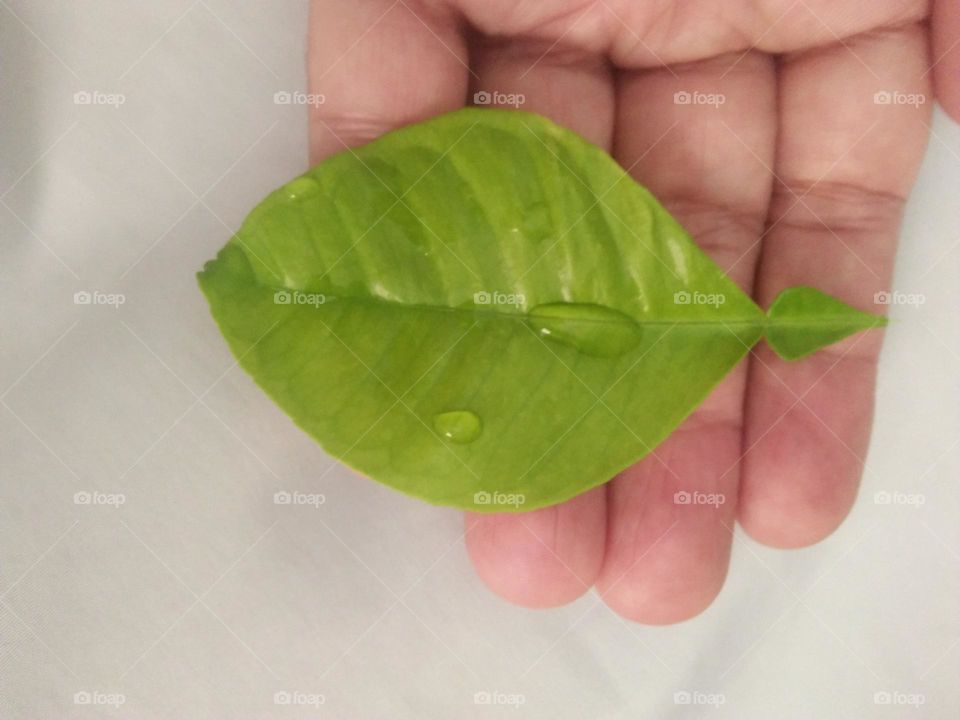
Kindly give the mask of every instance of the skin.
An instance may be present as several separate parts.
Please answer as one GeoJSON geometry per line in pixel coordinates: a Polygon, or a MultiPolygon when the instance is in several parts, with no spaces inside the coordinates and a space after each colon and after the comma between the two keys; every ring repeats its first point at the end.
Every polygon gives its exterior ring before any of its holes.
{"type": "MultiPolygon", "coordinates": [[[[960,119],[960,2],[910,0],[727,0],[692,4],[677,0],[313,0],[310,23],[309,84],[326,102],[310,111],[310,147],[312,163],[398,127],[462,107],[480,90],[525,94],[523,109],[544,114],[606,149],[637,181],[651,189],[721,267],[764,308],[782,288],[808,283],[863,309],[877,311],[873,293],[889,289],[899,223],[928,138],[934,95],[953,118],[960,119]],[[677,91],[724,94],[720,106],[673,103],[677,91]],[[921,93],[924,104],[876,104],[874,92],[921,93]]],[[[654,624],[678,622],[696,615],[713,601],[725,580],[736,521],[753,538],[772,547],[795,548],[818,542],[837,529],[854,502],[868,444],[881,332],[857,335],[798,363],[787,363],[761,344],[655,452],[608,483],[558,506],[521,514],[467,515],[467,548],[479,575],[498,595],[523,606],[550,607],[570,602],[594,586],[608,606],[627,619],[654,624]],[[679,490],[724,494],[723,505],[677,505],[672,496],[679,490]]]]}

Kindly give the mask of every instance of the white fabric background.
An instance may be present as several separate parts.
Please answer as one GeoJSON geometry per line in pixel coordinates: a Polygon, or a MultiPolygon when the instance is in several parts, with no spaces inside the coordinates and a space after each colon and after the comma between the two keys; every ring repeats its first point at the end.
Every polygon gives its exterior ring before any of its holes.
{"type": "Polygon", "coordinates": [[[633,718],[956,718],[960,703],[958,473],[960,306],[960,131],[939,112],[922,176],[910,203],[894,288],[927,297],[922,307],[895,306],[881,365],[877,421],[861,498],[843,529],[817,547],[789,553],[765,549],[738,534],[728,585],[710,611],[683,625],[655,628],[621,622],[591,594],[564,608],[539,613],[510,606],[491,595],[473,575],[463,548],[460,514],[408,499],[334,465],[235,366],[195,284],[194,274],[266,192],[306,167],[304,108],[273,104],[274,92],[304,90],[305,2],[4,0],[0,5],[2,304],[0,442],[0,718],[48,718],[633,718]],[[324,494],[320,508],[276,506],[272,494],[281,489],[324,494]],[[73,294],[81,290],[125,294],[122,307],[74,305],[73,294]],[[77,91],[125,94],[122,107],[74,104],[77,91]],[[124,493],[123,506],[77,505],[76,492],[124,493]],[[281,690],[323,695],[321,707],[275,705],[281,690]],[[722,693],[720,707],[676,704],[674,692],[722,693]],[[123,706],[76,704],[77,692],[123,693],[123,706]],[[477,692],[523,695],[520,708],[475,704],[477,692]],[[875,703],[878,691],[923,696],[921,708],[875,703]],[[881,490],[919,495],[923,505],[876,503],[881,490]]]}

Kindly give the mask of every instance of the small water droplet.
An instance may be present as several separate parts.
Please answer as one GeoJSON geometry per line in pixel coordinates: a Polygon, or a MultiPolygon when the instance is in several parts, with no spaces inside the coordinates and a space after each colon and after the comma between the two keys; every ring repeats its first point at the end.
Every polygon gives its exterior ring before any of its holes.
{"type": "Polygon", "coordinates": [[[289,182],[283,187],[283,191],[288,200],[297,200],[320,193],[320,186],[313,178],[306,176],[301,176],[289,182]]]}
{"type": "Polygon", "coordinates": [[[541,304],[531,309],[528,315],[528,323],[541,337],[570,346],[587,355],[607,358],[622,355],[639,344],[642,335],[641,328],[631,317],[615,309],[591,303],[561,303],[541,304]]]}
{"type": "Polygon", "coordinates": [[[433,427],[440,436],[452,442],[460,444],[467,444],[476,439],[481,434],[481,421],[477,415],[467,410],[455,410],[435,415],[433,419],[433,427]]]}

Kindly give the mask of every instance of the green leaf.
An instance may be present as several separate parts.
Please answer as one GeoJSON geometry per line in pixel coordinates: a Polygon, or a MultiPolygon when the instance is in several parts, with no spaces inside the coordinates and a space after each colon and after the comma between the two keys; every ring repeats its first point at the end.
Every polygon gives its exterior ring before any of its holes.
{"type": "Polygon", "coordinates": [[[799,286],[782,291],[768,309],[768,322],[764,338],[774,351],[784,359],[792,360],[800,358],[862,330],[886,325],[886,318],[858,310],[814,288],[799,286]]]}
{"type": "Polygon", "coordinates": [[[357,150],[335,156],[274,192],[252,211],[237,234],[199,274],[200,285],[233,352],[259,385],[331,455],[368,476],[428,501],[476,510],[527,510],[559,502],[606,481],[657,447],[757,342],[769,322],[776,347],[790,357],[857,330],[856,317],[802,294],[779,300],[769,319],[693,242],[677,222],[601,150],[538,115],[509,111],[467,109],[391,133],[357,150]]]}

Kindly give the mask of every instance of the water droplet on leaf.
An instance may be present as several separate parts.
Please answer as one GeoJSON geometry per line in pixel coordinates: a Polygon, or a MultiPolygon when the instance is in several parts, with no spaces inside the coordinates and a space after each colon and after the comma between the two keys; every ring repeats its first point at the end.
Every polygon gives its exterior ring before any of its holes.
{"type": "Polygon", "coordinates": [[[472,412],[465,410],[457,410],[437,414],[433,419],[433,427],[440,436],[452,442],[460,444],[470,443],[480,435],[481,429],[481,422],[479,417],[472,412]]]}
{"type": "Polygon", "coordinates": [[[612,308],[601,305],[586,303],[552,303],[535,306],[528,314],[528,323],[543,338],[570,346],[587,355],[602,357],[614,357],[624,354],[639,344],[642,335],[640,326],[629,316],[612,308]]]}
{"type": "Polygon", "coordinates": [[[291,181],[283,186],[283,191],[288,200],[298,200],[313,195],[318,194],[320,190],[319,184],[312,177],[301,176],[291,181]]]}

